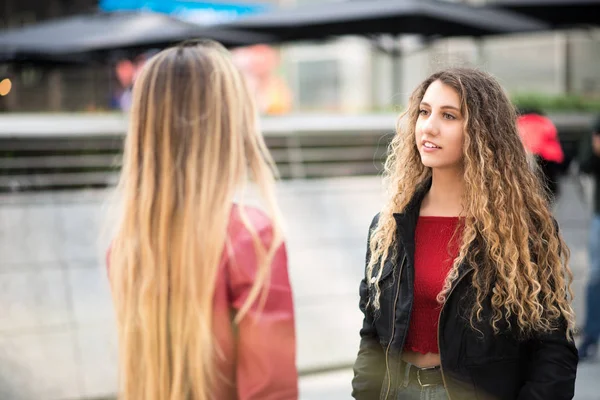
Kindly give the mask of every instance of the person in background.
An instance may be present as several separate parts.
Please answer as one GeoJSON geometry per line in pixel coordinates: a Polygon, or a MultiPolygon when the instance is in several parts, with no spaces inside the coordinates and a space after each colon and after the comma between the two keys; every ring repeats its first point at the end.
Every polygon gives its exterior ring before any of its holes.
{"type": "Polygon", "coordinates": [[[355,364],[352,395],[356,399],[422,399],[567,400],[573,398],[578,358],[573,339],[574,315],[571,304],[570,283],[572,277],[568,264],[569,250],[560,235],[541,182],[531,169],[517,130],[515,109],[495,77],[474,69],[448,69],[431,75],[412,93],[407,110],[400,118],[396,135],[391,143],[385,173],[389,197],[380,213],[375,216],[369,229],[365,274],[360,286],[360,309],[364,314],[360,346],[355,364]]]}
{"type": "Polygon", "coordinates": [[[557,129],[553,122],[539,110],[533,108],[529,109],[524,109],[519,110],[519,115],[517,119],[517,127],[522,141],[527,151],[533,158],[534,163],[539,169],[550,199],[553,203],[560,193],[559,178],[561,169],[561,165],[564,161],[564,153],[558,135],[557,129]]]}
{"type": "Polygon", "coordinates": [[[237,48],[232,51],[234,62],[243,73],[255,98],[260,113],[268,115],[282,115],[290,112],[292,108],[292,95],[288,86],[277,72],[280,62],[278,52],[273,48],[263,44],[237,48]]]}
{"type": "Polygon", "coordinates": [[[600,334],[600,116],[598,116],[592,127],[591,135],[585,135],[581,143],[579,154],[580,172],[592,175],[594,182],[594,195],[593,215],[589,231],[589,270],[586,294],[586,309],[582,339],[579,348],[581,360],[589,360],[597,353],[600,334]]]}
{"type": "Polygon", "coordinates": [[[287,269],[287,258],[274,191],[273,164],[258,127],[256,109],[246,84],[225,48],[213,42],[189,42],[163,51],[151,58],[142,69],[134,85],[129,129],[125,142],[123,165],[117,192],[114,232],[108,257],[110,283],[117,317],[120,375],[119,399],[126,400],[281,400],[294,400],[298,398],[293,304],[287,269]],[[234,202],[234,196],[243,196],[248,176],[254,180],[266,204],[268,215],[258,209],[234,202]]]}

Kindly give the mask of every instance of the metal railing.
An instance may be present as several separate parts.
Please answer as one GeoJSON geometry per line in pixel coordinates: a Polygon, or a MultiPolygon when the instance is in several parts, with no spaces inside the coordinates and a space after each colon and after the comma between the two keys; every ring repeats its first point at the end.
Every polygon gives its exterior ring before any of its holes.
{"type": "MultiPolygon", "coordinates": [[[[126,116],[120,114],[98,115],[78,115],[10,114],[0,116],[0,192],[12,192],[73,189],[106,187],[115,184],[121,160],[122,140],[127,128],[126,116]]],[[[373,175],[381,172],[388,144],[393,135],[396,117],[392,114],[354,116],[336,115],[299,115],[263,118],[262,127],[266,141],[276,163],[282,179],[308,179],[344,176],[373,175]]],[[[559,128],[566,153],[572,156],[579,136],[588,128],[592,115],[558,115],[552,117],[559,128]]]]}

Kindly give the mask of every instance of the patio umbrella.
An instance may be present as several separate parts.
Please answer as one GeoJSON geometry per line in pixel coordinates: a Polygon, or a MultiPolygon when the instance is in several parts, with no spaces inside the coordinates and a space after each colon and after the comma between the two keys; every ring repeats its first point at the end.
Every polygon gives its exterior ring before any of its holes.
{"type": "Polygon", "coordinates": [[[28,60],[76,62],[95,60],[104,60],[114,51],[140,51],[155,47],[160,48],[191,38],[206,38],[216,40],[229,47],[266,42],[271,38],[260,34],[219,29],[209,29],[162,14],[146,12],[115,12],[73,16],[52,20],[18,29],[7,30],[0,34],[0,61],[20,61],[28,60]]]}
{"type": "MultiPolygon", "coordinates": [[[[221,26],[225,29],[243,30],[258,33],[272,35],[274,41],[280,43],[304,40],[321,40],[332,36],[351,35],[375,36],[385,34],[419,34],[428,38],[462,36],[480,37],[486,35],[536,31],[548,29],[548,25],[537,20],[508,11],[430,0],[358,0],[332,3],[328,2],[317,4],[270,11],[238,20],[221,26]]],[[[399,82],[401,53],[399,49],[388,50],[380,48],[392,56],[394,73],[392,85],[395,91],[401,92],[399,82]]]]}
{"type": "MultiPolygon", "coordinates": [[[[489,7],[517,12],[522,15],[539,19],[549,24],[555,29],[560,29],[593,26],[600,26],[600,0],[498,0],[490,4],[489,7]]],[[[564,50],[565,64],[563,81],[565,90],[568,93],[572,92],[571,78],[572,70],[572,41],[568,32],[565,32],[564,50]]]]}
{"type": "Polygon", "coordinates": [[[530,17],[538,19],[550,24],[555,28],[579,26],[584,25],[600,25],[600,0],[497,0],[489,4],[489,7],[512,11],[530,17]]]}
{"type": "Polygon", "coordinates": [[[284,42],[289,41],[322,39],[329,36],[346,35],[399,34],[418,34],[426,36],[478,36],[543,30],[549,28],[543,22],[508,11],[503,10],[430,0],[377,0],[363,0],[338,3],[327,3],[277,10],[237,20],[223,26],[228,29],[237,29],[273,35],[277,41],[284,42]]]}

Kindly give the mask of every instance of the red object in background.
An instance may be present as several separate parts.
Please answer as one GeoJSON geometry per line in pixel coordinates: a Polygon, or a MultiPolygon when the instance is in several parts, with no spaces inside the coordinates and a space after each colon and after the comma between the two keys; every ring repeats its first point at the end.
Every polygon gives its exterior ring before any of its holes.
{"type": "Polygon", "coordinates": [[[558,133],[556,127],[550,119],[544,116],[533,113],[520,116],[517,120],[517,125],[520,137],[527,151],[539,156],[548,161],[559,163],[564,162],[564,154],[558,137],[558,133]]]}
{"type": "Polygon", "coordinates": [[[292,97],[289,88],[285,82],[277,73],[277,69],[279,65],[279,57],[277,51],[268,45],[253,45],[232,50],[233,59],[235,63],[244,75],[251,91],[255,97],[259,111],[268,114],[284,114],[290,111],[292,106],[292,97]]]}
{"type": "Polygon", "coordinates": [[[117,63],[116,68],[116,74],[119,82],[123,88],[128,88],[133,83],[133,79],[135,74],[135,67],[131,61],[127,60],[122,60],[117,63]]]}

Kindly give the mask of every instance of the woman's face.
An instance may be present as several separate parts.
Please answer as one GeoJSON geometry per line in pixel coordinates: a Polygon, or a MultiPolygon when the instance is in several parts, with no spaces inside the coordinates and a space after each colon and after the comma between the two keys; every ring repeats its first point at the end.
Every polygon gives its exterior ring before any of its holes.
{"type": "Polygon", "coordinates": [[[451,169],[462,168],[464,135],[464,118],[460,110],[460,99],[458,93],[452,88],[437,80],[428,87],[419,106],[419,113],[415,128],[415,139],[423,165],[435,169],[451,169]]]}

